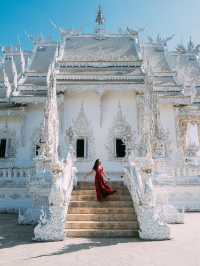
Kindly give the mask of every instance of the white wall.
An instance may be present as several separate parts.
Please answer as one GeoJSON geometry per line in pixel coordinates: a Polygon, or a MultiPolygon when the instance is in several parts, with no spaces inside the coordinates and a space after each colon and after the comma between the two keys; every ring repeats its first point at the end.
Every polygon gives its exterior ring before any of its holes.
{"type": "MultiPolygon", "coordinates": [[[[100,97],[94,92],[85,92],[66,94],[65,96],[64,133],[71,124],[73,119],[75,121],[80,111],[81,105],[83,102],[86,115],[94,134],[95,141],[95,145],[96,157],[93,159],[99,158],[102,160],[108,171],[115,171],[122,170],[121,163],[114,163],[108,161],[108,153],[105,145],[108,144],[108,138],[109,130],[112,126],[116,113],[117,113],[119,101],[121,105],[123,114],[124,114],[128,122],[132,127],[133,130],[137,130],[136,97],[134,92],[125,92],[106,92],[102,97],[102,127],[100,127],[100,97]]],[[[89,171],[95,161],[93,160],[87,163],[78,163],[79,170],[84,172],[89,171]]]]}

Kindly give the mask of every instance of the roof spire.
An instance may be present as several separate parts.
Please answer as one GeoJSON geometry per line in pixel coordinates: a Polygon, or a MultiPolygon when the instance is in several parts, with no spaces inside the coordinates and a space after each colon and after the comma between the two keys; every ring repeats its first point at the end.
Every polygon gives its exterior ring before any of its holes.
{"type": "Polygon", "coordinates": [[[188,51],[191,52],[194,50],[194,44],[192,40],[192,36],[189,37],[188,47],[188,51]]]}
{"type": "Polygon", "coordinates": [[[101,6],[99,4],[97,12],[96,21],[97,25],[103,25],[105,22],[105,20],[101,6]]]}
{"type": "Polygon", "coordinates": [[[99,5],[97,10],[96,21],[96,38],[98,39],[102,39],[104,38],[105,30],[105,20],[101,6],[99,5]]]}

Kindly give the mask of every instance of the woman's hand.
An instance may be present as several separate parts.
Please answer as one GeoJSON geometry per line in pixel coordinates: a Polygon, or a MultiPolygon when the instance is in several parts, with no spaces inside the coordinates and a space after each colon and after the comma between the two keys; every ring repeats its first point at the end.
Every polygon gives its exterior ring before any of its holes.
{"type": "Polygon", "coordinates": [[[106,181],[110,181],[110,177],[109,176],[105,176],[106,181]]]}

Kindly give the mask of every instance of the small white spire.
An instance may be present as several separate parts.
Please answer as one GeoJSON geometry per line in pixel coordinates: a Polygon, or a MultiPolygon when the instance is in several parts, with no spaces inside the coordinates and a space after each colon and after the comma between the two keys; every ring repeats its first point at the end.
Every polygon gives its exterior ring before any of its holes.
{"type": "Polygon", "coordinates": [[[99,6],[97,12],[96,21],[97,25],[104,25],[105,21],[105,20],[101,6],[99,6]]]}
{"type": "Polygon", "coordinates": [[[12,61],[11,60],[12,64],[13,79],[13,83],[15,90],[17,88],[18,82],[18,75],[15,62],[14,63],[14,58],[12,55],[11,59],[12,61]]]}
{"type": "Polygon", "coordinates": [[[4,81],[4,85],[6,88],[6,97],[9,97],[12,91],[11,92],[11,87],[8,77],[6,73],[5,68],[3,68],[3,73],[4,81]]]}
{"type": "Polygon", "coordinates": [[[20,61],[21,64],[22,74],[26,73],[25,72],[26,64],[23,50],[22,49],[20,38],[18,36],[18,43],[20,55],[20,59],[21,63],[20,61]]]}
{"type": "Polygon", "coordinates": [[[99,6],[97,11],[96,20],[96,38],[98,39],[102,39],[104,38],[105,30],[105,18],[103,14],[103,12],[101,6],[99,6]]]}
{"type": "Polygon", "coordinates": [[[189,52],[193,52],[194,50],[194,44],[192,40],[192,38],[190,35],[188,45],[188,50],[189,52]]]}

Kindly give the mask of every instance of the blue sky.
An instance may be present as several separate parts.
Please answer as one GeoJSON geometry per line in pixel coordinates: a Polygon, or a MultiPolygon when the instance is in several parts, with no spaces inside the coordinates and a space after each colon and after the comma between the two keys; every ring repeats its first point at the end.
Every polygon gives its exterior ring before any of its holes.
{"type": "Polygon", "coordinates": [[[45,36],[51,36],[58,39],[58,35],[49,22],[52,19],[59,25],[66,28],[73,28],[82,29],[86,32],[91,32],[94,30],[96,9],[100,3],[103,8],[106,19],[106,29],[110,32],[116,32],[118,28],[127,26],[136,28],[145,27],[145,30],[141,36],[144,40],[148,35],[155,36],[159,33],[164,37],[172,34],[176,35],[174,39],[170,44],[171,48],[181,41],[185,43],[191,34],[195,42],[200,42],[200,0],[0,0],[0,45],[16,45],[18,36],[19,36],[23,47],[30,48],[31,45],[24,32],[26,31],[36,36],[42,33],[45,36]]]}

